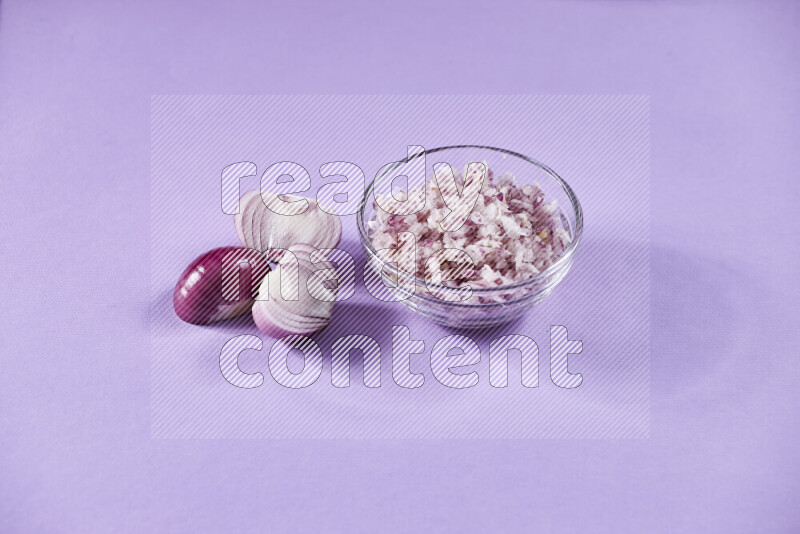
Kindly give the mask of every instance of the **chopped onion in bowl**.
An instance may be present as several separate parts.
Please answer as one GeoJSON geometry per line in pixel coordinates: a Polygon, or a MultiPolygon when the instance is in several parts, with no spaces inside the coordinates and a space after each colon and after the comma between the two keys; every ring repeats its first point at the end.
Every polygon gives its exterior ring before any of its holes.
{"type": "MultiPolygon", "coordinates": [[[[407,215],[394,215],[381,209],[376,202],[375,216],[368,224],[369,236],[373,246],[388,262],[397,262],[401,270],[429,281],[437,271],[446,270],[450,273],[441,284],[455,288],[462,287],[467,284],[474,289],[497,288],[529,279],[548,268],[561,258],[571,241],[571,236],[560,220],[560,212],[556,201],[547,201],[539,185],[518,185],[511,173],[496,177],[489,169],[471,213],[464,224],[455,231],[444,232],[439,224],[451,211],[445,204],[438,184],[445,182],[437,169],[435,179],[409,191],[408,196],[426,194],[426,205],[421,211],[407,215]],[[415,258],[410,261],[406,250],[401,251],[399,234],[403,232],[411,232],[416,240],[415,258]],[[465,251],[472,260],[472,266],[456,259],[449,262],[443,254],[435,254],[442,249],[457,249],[465,251]]],[[[508,300],[514,297],[513,292],[490,297],[477,294],[472,296],[468,302],[487,303],[508,300]]],[[[464,190],[464,174],[470,171],[469,167],[455,177],[459,187],[464,190]]],[[[380,205],[391,206],[392,198],[380,197],[380,205]]]]}

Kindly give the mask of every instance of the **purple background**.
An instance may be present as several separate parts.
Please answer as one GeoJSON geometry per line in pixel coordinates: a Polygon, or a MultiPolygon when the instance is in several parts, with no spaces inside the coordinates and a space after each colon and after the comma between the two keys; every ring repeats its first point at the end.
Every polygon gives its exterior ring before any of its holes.
{"type": "MultiPolygon", "coordinates": [[[[152,437],[461,438],[645,438],[649,436],[650,255],[649,104],[644,96],[308,96],[174,96],[153,97],[151,151],[152,437]],[[268,361],[274,339],[260,333],[249,316],[201,328],[180,321],[174,313],[172,297],[177,279],[192,259],[217,246],[239,244],[233,218],[220,210],[220,174],[224,167],[240,160],[255,162],[260,172],[239,182],[240,194],[259,187],[261,175],[274,161],[300,162],[310,173],[311,188],[305,195],[315,198],[323,179],[317,170],[327,161],[355,161],[370,179],[386,164],[406,156],[409,143],[432,147],[467,141],[481,145],[494,144],[534,156],[556,169],[578,194],[586,223],[574,268],[546,300],[508,324],[492,328],[457,332],[437,325],[403,305],[374,299],[364,288],[365,255],[358,236],[355,214],[340,216],[343,230],[340,248],[352,254],[356,264],[355,296],[336,305],[330,327],[313,336],[323,353],[323,372],[316,382],[302,391],[280,387],[270,375],[268,361]],[[458,390],[441,386],[432,374],[431,355],[435,343],[455,333],[472,338],[483,353],[478,364],[470,367],[480,376],[477,386],[458,390]],[[364,387],[360,354],[352,355],[351,386],[344,390],[331,385],[330,349],[337,338],[353,334],[369,335],[381,345],[381,390],[364,387]],[[539,388],[522,388],[519,356],[509,357],[508,388],[493,388],[489,382],[489,347],[492,340],[508,334],[526,334],[539,345],[539,388]],[[242,371],[265,373],[266,382],[255,391],[232,387],[220,373],[220,350],[229,339],[245,334],[256,335],[265,343],[261,351],[244,351],[237,360],[242,371]],[[400,389],[392,379],[391,326],[407,326],[413,339],[424,341],[424,354],[411,356],[410,368],[427,376],[418,390],[400,389]],[[561,389],[550,380],[550,325],[566,325],[571,339],[582,340],[583,352],[569,357],[569,370],[585,377],[579,389],[561,389]]],[[[550,177],[508,157],[479,154],[459,158],[482,157],[498,175],[512,171],[523,184],[540,180],[549,199],[570,202],[550,177]]],[[[426,157],[426,172],[443,159],[460,171],[468,160],[454,161],[441,153],[426,157]]],[[[303,357],[293,352],[287,360],[295,373],[303,368],[303,357]]]]}
{"type": "Polygon", "coordinates": [[[255,8],[243,3],[195,4],[108,2],[5,2],[0,7],[0,170],[2,178],[3,365],[0,374],[0,529],[4,532],[215,531],[256,528],[278,531],[473,530],[790,532],[798,529],[798,372],[796,215],[798,153],[798,4],[788,3],[594,2],[466,5],[458,9],[411,3],[389,8],[370,3],[341,7],[300,2],[255,8]],[[149,95],[160,93],[601,93],[650,94],[652,115],[652,415],[649,441],[267,441],[151,440],[149,398],[149,95]]]}

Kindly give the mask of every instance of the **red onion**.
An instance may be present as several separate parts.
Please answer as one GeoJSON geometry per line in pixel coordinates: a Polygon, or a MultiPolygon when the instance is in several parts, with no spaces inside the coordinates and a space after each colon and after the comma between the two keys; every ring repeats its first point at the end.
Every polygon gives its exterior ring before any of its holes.
{"type": "Polygon", "coordinates": [[[206,324],[240,315],[250,310],[254,301],[255,292],[250,288],[258,288],[269,269],[266,258],[256,250],[237,247],[220,247],[203,254],[190,263],[181,276],[174,290],[173,301],[175,311],[179,318],[186,322],[194,324],[206,324]],[[239,269],[240,262],[248,262],[249,266],[239,269]]]}
{"type": "Polygon", "coordinates": [[[322,211],[315,200],[291,195],[276,195],[269,193],[262,194],[257,190],[251,190],[241,197],[240,212],[234,216],[238,237],[244,246],[261,251],[268,249],[286,249],[298,243],[305,243],[320,249],[335,248],[339,243],[342,233],[340,217],[322,211]],[[291,215],[281,215],[274,212],[265,205],[265,199],[271,203],[292,202],[306,201],[308,205],[304,212],[291,215]]]}
{"type": "Polygon", "coordinates": [[[286,254],[281,258],[275,271],[262,281],[258,299],[255,303],[252,310],[255,323],[262,332],[273,337],[279,337],[290,334],[310,334],[325,328],[329,324],[338,287],[330,288],[324,278],[310,275],[321,268],[334,269],[334,265],[327,261],[312,263],[310,257],[315,248],[306,244],[297,244],[286,249],[292,254],[286,254]]]}
{"type": "MultiPolygon", "coordinates": [[[[462,196],[470,184],[479,183],[474,179],[465,180],[464,175],[475,177],[478,167],[470,163],[463,173],[457,175],[447,166],[434,167],[434,179],[408,193],[416,196],[425,193],[429,201],[420,212],[409,215],[394,215],[378,207],[391,199],[376,200],[376,215],[368,223],[372,244],[387,261],[393,261],[394,251],[400,248],[401,235],[409,231],[419,243],[414,265],[401,266],[404,271],[422,277],[428,275],[427,262],[438,251],[444,249],[456,249],[465,251],[473,261],[474,269],[463,268],[460,272],[465,276],[461,282],[475,289],[497,287],[529,279],[552,265],[562,257],[571,240],[570,234],[562,224],[556,200],[546,202],[545,195],[537,183],[519,185],[511,174],[497,176],[489,169],[475,196],[475,203],[467,202],[472,211],[462,224],[442,225],[456,207],[463,208],[463,201],[455,193],[462,186],[462,196]]],[[[503,300],[504,296],[483,297],[475,293],[469,302],[487,303],[503,300]]],[[[434,261],[431,267],[437,267],[438,263],[434,261]]]]}

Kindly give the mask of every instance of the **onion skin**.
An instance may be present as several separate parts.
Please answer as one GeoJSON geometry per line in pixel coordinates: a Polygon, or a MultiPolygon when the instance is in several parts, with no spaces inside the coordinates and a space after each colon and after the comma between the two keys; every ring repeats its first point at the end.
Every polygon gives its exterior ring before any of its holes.
{"type": "Polygon", "coordinates": [[[201,255],[189,264],[180,277],[173,292],[173,303],[176,314],[180,319],[188,323],[202,325],[238,316],[251,310],[254,301],[252,288],[258,288],[269,270],[269,265],[265,257],[258,251],[246,248],[229,246],[213,249],[201,255]],[[238,270],[239,283],[238,298],[229,300],[223,292],[223,265],[233,266],[240,261],[247,261],[250,265],[238,270]]]}

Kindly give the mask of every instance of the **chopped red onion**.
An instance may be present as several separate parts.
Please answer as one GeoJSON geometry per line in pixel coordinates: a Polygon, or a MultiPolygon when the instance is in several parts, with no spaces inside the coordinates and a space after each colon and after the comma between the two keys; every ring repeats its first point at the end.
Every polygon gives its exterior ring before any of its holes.
{"type": "MultiPolygon", "coordinates": [[[[392,251],[399,248],[398,233],[411,232],[416,238],[415,266],[403,261],[400,268],[421,278],[431,277],[431,268],[446,268],[458,275],[446,285],[457,286],[466,282],[474,289],[499,287],[529,279],[551,266],[563,255],[571,240],[570,234],[561,224],[557,201],[547,202],[539,184],[518,186],[511,173],[497,177],[489,170],[475,205],[467,221],[457,231],[443,232],[439,224],[450,211],[443,201],[438,178],[410,191],[409,196],[421,195],[424,186],[427,200],[424,209],[411,215],[392,215],[376,206],[376,215],[368,224],[371,240],[375,249],[382,250],[386,261],[395,261],[392,251]],[[425,265],[432,254],[442,248],[461,249],[472,258],[474,265],[441,265],[433,260],[426,273],[425,265]]],[[[508,299],[509,295],[494,297],[472,297],[471,302],[491,302],[508,299]]],[[[463,173],[455,177],[463,190],[463,173]]],[[[391,199],[383,197],[380,204],[391,205],[391,199]]]]}

